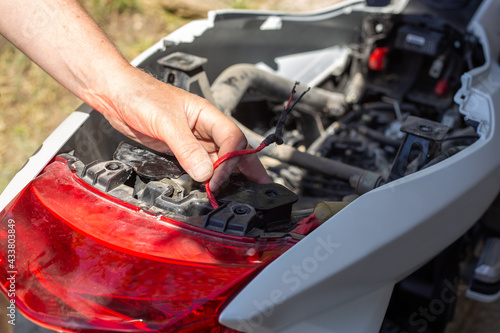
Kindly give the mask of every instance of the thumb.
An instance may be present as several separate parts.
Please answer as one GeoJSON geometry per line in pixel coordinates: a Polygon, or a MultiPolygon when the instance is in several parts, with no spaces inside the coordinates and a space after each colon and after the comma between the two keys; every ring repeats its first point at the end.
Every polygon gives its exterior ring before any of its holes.
{"type": "Polygon", "coordinates": [[[186,172],[197,182],[203,182],[207,181],[212,177],[213,171],[213,164],[207,152],[201,144],[196,139],[190,130],[185,131],[181,131],[178,127],[176,132],[177,138],[167,141],[170,149],[186,172]]]}

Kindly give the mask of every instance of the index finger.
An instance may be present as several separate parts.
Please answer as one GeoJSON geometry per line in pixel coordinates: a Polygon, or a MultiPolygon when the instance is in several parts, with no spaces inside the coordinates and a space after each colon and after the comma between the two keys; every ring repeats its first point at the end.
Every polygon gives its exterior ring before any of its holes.
{"type": "MultiPolygon", "coordinates": [[[[214,175],[210,181],[210,188],[215,191],[223,182],[227,180],[233,170],[236,168],[249,180],[259,183],[269,183],[271,180],[261,162],[255,153],[250,155],[238,156],[229,159],[223,163],[214,171],[214,175]]],[[[228,153],[251,148],[247,143],[245,136],[235,123],[228,117],[220,113],[222,117],[215,121],[211,127],[211,134],[215,144],[219,147],[218,156],[220,158],[228,153]]]]}

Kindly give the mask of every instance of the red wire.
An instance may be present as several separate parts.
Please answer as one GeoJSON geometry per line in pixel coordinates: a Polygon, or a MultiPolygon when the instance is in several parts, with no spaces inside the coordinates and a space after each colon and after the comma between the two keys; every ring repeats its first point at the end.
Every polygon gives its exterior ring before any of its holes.
{"type": "MultiPolygon", "coordinates": [[[[253,154],[259,152],[267,146],[263,141],[257,148],[253,149],[248,149],[231,152],[227,153],[221,157],[214,163],[213,168],[214,171],[223,163],[232,158],[239,156],[253,154]]],[[[207,195],[211,204],[214,209],[218,208],[219,206],[212,191],[210,190],[209,186],[209,182],[205,182],[205,187],[207,195]]]]}
{"type": "Polygon", "coordinates": [[[214,170],[218,167],[223,163],[232,158],[239,156],[252,154],[260,152],[262,149],[266,147],[266,145],[263,141],[258,148],[254,149],[248,149],[231,152],[226,153],[226,154],[217,160],[214,164],[214,170]]]}
{"type": "Polygon", "coordinates": [[[219,206],[212,191],[210,190],[209,186],[209,182],[207,182],[205,183],[205,187],[207,195],[207,196],[211,204],[214,209],[217,209],[219,206]]]}

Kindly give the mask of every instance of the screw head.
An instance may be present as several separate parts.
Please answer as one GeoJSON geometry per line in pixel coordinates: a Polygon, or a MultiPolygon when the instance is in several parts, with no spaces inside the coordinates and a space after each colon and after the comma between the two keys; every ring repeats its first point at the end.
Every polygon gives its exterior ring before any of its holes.
{"type": "Polygon", "coordinates": [[[250,209],[247,207],[242,205],[238,205],[238,206],[233,207],[233,212],[238,215],[244,215],[249,213],[250,209]]]}
{"type": "Polygon", "coordinates": [[[121,163],[117,162],[110,162],[105,165],[105,168],[110,171],[116,171],[121,169],[122,167],[121,163]]]}
{"type": "Polygon", "coordinates": [[[271,198],[277,197],[279,195],[277,191],[275,190],[269,189],[265,191],[266,196],[267,196],[271,198]]]}
{"type": "Polygon", "coordinates": [[[424,132],[428,133],[433,131],[431,127],[426,125],[420,125],[419,128],[422,132],[424,132]]]}

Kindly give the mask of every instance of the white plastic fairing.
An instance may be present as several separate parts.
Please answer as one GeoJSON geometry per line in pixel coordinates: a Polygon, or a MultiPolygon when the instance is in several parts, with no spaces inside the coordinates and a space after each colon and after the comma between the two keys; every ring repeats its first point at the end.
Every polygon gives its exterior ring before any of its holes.
{"type": "Polygon", "coordinates": [[[215,12],[211,11],[213,12],[209,12],[208,18],[206,19],[192,21],[178,29],[173,32],[163,39],[167,41],[178,44],[179,43],[192,43],[196,37],[201,36],[207,29],[213,28],[214,24],[215,12]]]}
{"type": "Polygon", "coordinates": [[[303,84],[309,86],[316,86],[330,75],[338,75],[344,70],[347,59],[350,53],[350,49],[345,46],[335,46],[317,51],[313,51],[283,56],[275,59],[277,66],[277,70],[273,71],[270,67],[265,64],[261,63],[255,65],[262,69],[274,72],[278,75],[285,77],[291,77],[303,84]],[[297,73],[297,68],[302,69],[297,73]]]}
{"type": "Polygon", "coordinates": [[[321,333],[344,332],[370,332],[375,327],[379,327],[385,314],[387,306],[389,302],[393,288],[391,284],[355,299],[337,308],[331,309],[303,321],[283,331],[285,333],[299,333],[308,332],[321,333]],[[351,320],[353,321],[346,321],[345,318],[351,317],[353,313],[357,312],[370,313],[371,315],[367,320],[361,321],[351,320]]]}

